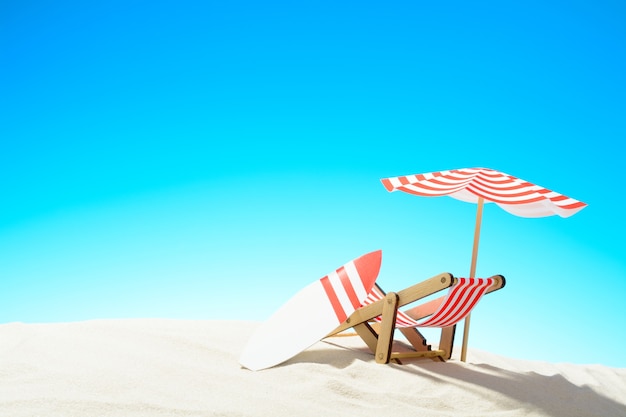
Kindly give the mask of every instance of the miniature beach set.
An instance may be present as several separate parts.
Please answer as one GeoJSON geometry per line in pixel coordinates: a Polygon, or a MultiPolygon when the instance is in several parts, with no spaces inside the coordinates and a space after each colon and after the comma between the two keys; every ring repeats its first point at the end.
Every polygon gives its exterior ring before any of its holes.
{"type": "Polygon", "coordinates": [[[585,207],[584,203],[505,174],[482,167],[383,179],[383,185],[390,191],[399,190],[421,196],[449,195],[478,205],[471,272],[467,279],[446,272],[421,280],[406,288],[387,288],[378,278],[384,251],[378,249],[349,261],[295,293],[265,321],[129,319],[40,324],[9,323],[0,325],[0,415],[19,417],[24,416],[290,416],[400,415],[427,416],[626,416],[626,370],[600,365],[587,365],[521,360],[474,349],[468,343],[469,317],[484,296],[497,298],[500,291],[506,291],[506,271],[494,271],[496,275],[475,277],[482,205],[489,201],[518,216],[538,217],[556,214],[566,218],[585,207]],[[439,340],[427,340],[419,329],[425,327],[441,329],[439,340]],[[455,328],[465,322],[462,343],[455,328]]]}

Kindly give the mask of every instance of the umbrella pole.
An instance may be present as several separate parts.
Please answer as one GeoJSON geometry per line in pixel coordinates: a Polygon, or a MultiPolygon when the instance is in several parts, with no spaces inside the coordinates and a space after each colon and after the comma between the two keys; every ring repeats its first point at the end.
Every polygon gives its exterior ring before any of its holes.
{"type": "MultiPolygon", "coordinates": [[[[470,278],[475,278],[480,233],[484,201],[483,197],[479,197],[478,202],[474,238],[472,256],[470,274],[470,278]]],[[[461,353],[461,361],[466,362],[467,348],[469,333],[470,321],[471,313],[465,318],[464,325],[464,329],[462,346],[461,353]]]]}

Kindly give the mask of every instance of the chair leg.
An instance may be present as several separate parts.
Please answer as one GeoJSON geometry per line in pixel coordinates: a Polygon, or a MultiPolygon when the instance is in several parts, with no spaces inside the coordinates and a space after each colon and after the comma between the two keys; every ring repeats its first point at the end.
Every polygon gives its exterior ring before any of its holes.
{"type": "Polygon", "coordinates": [[[441,336],[439,346],[439,350],[444,350],[446,353],[442,359],[447,360],[451,358],[452,352],[456,327],[455,325],[441,329],[441,336]]]}
{"type": "Polygon", "coordinates": [[[377,363],[387,364],[390,360],[397,313],[398,303],[398,295],[394,292],[386,294],[384,301],[382,313],[382,317],[376,350],[376,356],[375,358],[377,363]]]}
{"type": "Polygon", "coordinates": [[[415,351],[430,351],[431,347],[428,343],[425,337],[415,328],[398,328],[401,332],[413,347],[415,351]]]}
{"type": "Polygon", "coordinates": [[[373,353],[377,352],[376,351],[378,340],[378,333],[366,322],[354,326],[354,329],[361,338],[373,353]]]}

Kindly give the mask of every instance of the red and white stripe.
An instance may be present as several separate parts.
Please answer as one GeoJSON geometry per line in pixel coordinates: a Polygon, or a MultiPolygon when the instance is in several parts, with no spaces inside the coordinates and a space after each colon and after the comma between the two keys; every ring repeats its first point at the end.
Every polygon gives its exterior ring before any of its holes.
{"type": "Polygon", "coordinates": [[[400,191],[421,196],[442,196],[446,195],[463,201],[475,203],[481,198],[488,202],[493,202],[509,213],[523,217],[543,217],[556,214],[562,217],[569,217],[584,208],[587,204],[507,174],[487,168],[465,168],[459,169],[412,175],[387,178],[381,180],[388,191],[400,191]]]}
{"type": "Polygon", "coordinates": [[[362,305],[362,301],[367,298],[368,292],[364,285],[355,261],[351,261],[335,271],[320,279],[325,292],[340,323],[344,322],[350,314],[362,305]]]}
{"type": "MultiPolygon", "coordinates": [[[[487,290],[494,282],[494,278],[458,278],[457,283],[451,287],[447,295],[437,310],[429,317],[420,322],[413,319],[401,311],[398,311],[396,319],[396,327],[447,327],[455,324],[462,320],[467,316],[480,300],[487,290]]],[[[372,290],[362,305],[367,305],[384,298],[385,294],[378,286],[374,286],[372,290]]],[[[381,321],[381,317],[377,317],[375,321],[381,321]]]]}

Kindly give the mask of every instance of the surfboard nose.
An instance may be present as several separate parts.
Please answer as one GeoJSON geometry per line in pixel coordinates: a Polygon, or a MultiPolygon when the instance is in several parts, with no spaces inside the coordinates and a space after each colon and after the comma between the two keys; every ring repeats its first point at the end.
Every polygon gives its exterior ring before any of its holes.
{"type": "Polygon", "coordinates": [[[368,289],[368,291],[372,288],[378,276],[382,261],[382,250],[377,250],[366,254],[354,260],[355,266],[359,273],[364,288],[368,289]]]}

